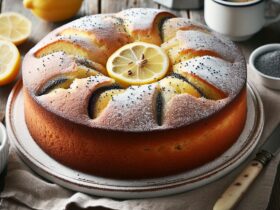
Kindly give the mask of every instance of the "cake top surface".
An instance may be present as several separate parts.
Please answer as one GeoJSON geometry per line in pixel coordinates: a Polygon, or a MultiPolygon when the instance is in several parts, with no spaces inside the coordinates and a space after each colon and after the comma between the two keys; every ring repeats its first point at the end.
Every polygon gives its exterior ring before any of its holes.
{"type": "MultiPolygon", "coordinates": [[[[209,30],[206,26],[191,21],[185,18],[178,18],[166,11],[151,9],[133,8],[114,14],[102,14],[83,17],[58,28],[49,34],[27,53],[23,62],[23,78],[24,86],[37,103],[56,115],[74,122],[95,128],[135,132],[169,129],[185,126],[210,116],[222,109],[234,99],[246,85],[246,62],[240,51],[232,42],[218,34],[209,30]],[[170,63],[169,71],[161,78],[148,84],[124,86],[109,76],[106,67],[109,58],[120,48],[134,42],[144,42],[159,46],[168,56],[170,63]]],[[[128,71],[125,65],[121,71],[128,71]]]]}

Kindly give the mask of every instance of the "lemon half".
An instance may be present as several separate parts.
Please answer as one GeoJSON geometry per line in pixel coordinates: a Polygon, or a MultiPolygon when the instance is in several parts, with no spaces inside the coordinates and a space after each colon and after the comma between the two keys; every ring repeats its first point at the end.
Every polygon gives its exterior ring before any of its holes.
{"type": "Polygon", "coordinates": [[[0,40],[0,86],[5,85],[13,81],[16,77],[19,71],[20,63],[20,54],[16,46],[12,43],[8,41],[4,40],[0,40]]]}
{"type": "Polygon", "coordinates": [[[53,22],[66,20],[74,16],[79,10],[83,2],[83,0],[23,0],[23,4],[26,8],[31,9],[32,13],[37,16],[47,21],[53,21],[53,22]]]}
{"type": "Polygon", "coordinates": [[[0,26],[1,24],[0,31],[0,39],[3,39],[8,40],[12,42],[16,45],[18,45],[24,42],[29,36],[31,32],[31,23],[27,18],[20,14],[13,12],[8,12],[0,14],[0,26]]]}
{"type": "Polygon", "coordinates": [[[147,43],[141,42],[135,42],[126,45],[122,47],[112,54],[109,58],[106,65],[109,76],[113,78],[119,83],[124,86],[135,85],[139,85],[148,84],[159,80],[165,76],[169,69],[169,59],[165,52],[159,47],[155,45],[147,43]]]}

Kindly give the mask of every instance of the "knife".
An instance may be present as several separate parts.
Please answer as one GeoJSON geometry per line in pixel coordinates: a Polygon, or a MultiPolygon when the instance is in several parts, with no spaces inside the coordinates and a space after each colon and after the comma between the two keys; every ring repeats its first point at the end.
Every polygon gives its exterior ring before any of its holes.
{"type": "Polygon", "coordinates": [[[0,95],[1,93],[0,98],[0,122],[3,122],[5,115],[6,104],[7,100],[6,99],[7,97],[3,94],[2,93],[1,89],[0,91],[0,95]]]}
{"type": "Polygon", "coordinates": [[[15,83],[15,82],[12,83],[6,86],[2,87],[0,87],[0,122],[4,122],[3,121],[5,117],[6,105],[9,94],[15,83]]]}
{"type": "Polygon", "coordinates": [[[213,210],[231,210],[240,199],[245,192],[256,178],[264,167],[276,154],[277,151],[280,147],[280,122],[272,133],[268,138],[268,139],[261,147],[256,156],[234,181],[226,190],[220,197],[214,205],[213,210]]]}
{"type": "Polygon", "coordinates": [[[6,101],[6,99],[4,95],[3,96],[0,90],[0,95],[1,93],[0,98],[0,122],[3,122],[5,115],[6,101]]]}

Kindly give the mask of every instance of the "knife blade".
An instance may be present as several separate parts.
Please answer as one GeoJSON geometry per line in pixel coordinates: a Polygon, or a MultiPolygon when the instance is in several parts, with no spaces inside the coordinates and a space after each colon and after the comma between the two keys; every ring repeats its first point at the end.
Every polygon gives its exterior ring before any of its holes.
{"type": "Polygon", "coordinates": [[[6,108],[5,104],[4,99],[3,101],[1,96],[0,103],[0,122],[2,122],[4,118],[5,114],[5,106],[6,108]]]}
{"type": "Polygon", "coordinates": [[[256,155],[256,156],[234,181],[225,191],[220,197],[214,205],[213,210],[231,210],[237,203],[245,192],[256,178],[262,170],[268,163],[277,153],[277,151],[280,147],[280,123],[279,123],[265,142],[260,148],[256,155]]]}
{"type": "Polygon", "coordinates": [[[12,88],[11,84],[6,86],[0,88],[0,122],[4,122],[3,121],[5,117],[5,113],[7,100],[10,92],[12,88]]]}
{"type": "Polygon", "coordinates": [[[280,163],[278,163],[277,171],[275,177],[272,190],[270,197],[270,199],[267,207],[266,210],[271,210],[280,209],[280,201],[279,197],[280,191],[280,163]]]}
{"type": "Polygon", "coordinates": [[[280,123],[279,123],[274,130],[270,136],[269,136],[267,141],[261,146],[261,150],[263,150],[270,153],[275,156],[277,152],[277,151],[280,147],[280,123]]]}

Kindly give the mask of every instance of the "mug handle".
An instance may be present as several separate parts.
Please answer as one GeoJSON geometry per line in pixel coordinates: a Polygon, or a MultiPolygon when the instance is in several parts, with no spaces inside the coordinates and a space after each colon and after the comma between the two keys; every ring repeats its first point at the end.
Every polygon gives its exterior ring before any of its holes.
{"type": "MultiPolygon", "coordinates": [[[[265,25],[263,26],[267,26],[276,22],[280,21],[280,12],[277,16],[276,14],[276,17],[272,18],[266,18],[265,16],[265,25]]],[[[271,0],[267,2],[269,3],[268,4],[272,2],[277,3],[275,4],[279,4],[279,9],[280,7],[280,1],[278,0],[271,0]]]]}

